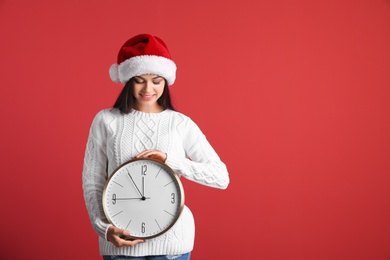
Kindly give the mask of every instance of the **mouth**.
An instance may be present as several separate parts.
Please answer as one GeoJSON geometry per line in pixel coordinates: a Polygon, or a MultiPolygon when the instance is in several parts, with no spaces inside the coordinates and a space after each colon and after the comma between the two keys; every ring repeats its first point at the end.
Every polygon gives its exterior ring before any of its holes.
{"type": "Polygon", "coordinates": [[[152,98],[156,95],[152,94],[140,94],[141,98],[146,101],[148,101],[152,99],[154,99],[152,98]]]}

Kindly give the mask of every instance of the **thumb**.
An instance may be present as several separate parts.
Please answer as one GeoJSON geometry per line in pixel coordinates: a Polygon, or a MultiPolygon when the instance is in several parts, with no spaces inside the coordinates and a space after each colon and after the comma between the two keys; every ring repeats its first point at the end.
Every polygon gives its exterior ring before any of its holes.
{"type": "Polygon", "coordinates": [[[128,230],[122,230],[122,234],[125,236],[129,236],[130,235],[130,231],[128,230]]]}
{"type": "Polygon", "coordinates": [[[121,238],[124,239],[126,239],[130,237],[130,232],[128,230],[118,229],[117,235],[121,238]]]}

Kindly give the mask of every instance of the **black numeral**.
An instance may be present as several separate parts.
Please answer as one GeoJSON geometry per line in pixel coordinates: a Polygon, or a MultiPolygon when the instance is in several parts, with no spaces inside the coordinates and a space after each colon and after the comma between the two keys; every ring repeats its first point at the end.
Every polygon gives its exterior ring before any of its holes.
{"type": "Polygon", "coordinates": [[[175,202],[175,193],[172,193],[171,196],[171,203],[174,204],[175,202]]]}
{"type": "Polygon", "coordinates": [[[141,170],[141,175],[145,176],[146,174],[147,169],[147,165],[142,165],[141,170]]]}
{"type": "Polygon", "coordinates": [[[141,227],[141,232],[144,233],[145,233],[146,229],[145,231],[145,224],[146,223],[142,222],[141,227]]]}
{"type": "Polygon", "coordinates": [[[112,197],[112,204],[116,204],[116,194],[113,194],[112,197]]]}

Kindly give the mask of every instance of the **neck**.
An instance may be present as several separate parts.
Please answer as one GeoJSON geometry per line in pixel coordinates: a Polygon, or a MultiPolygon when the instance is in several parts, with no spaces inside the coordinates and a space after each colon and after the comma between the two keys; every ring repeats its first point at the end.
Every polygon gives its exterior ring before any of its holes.
{"type": "Polygon", "coordinates": [[[162,106],[156,105],[149,106],[145,105],[136,105],[135,104],[134,109],[140,111],[140,112],[151,113],[158,113],[163,111],[165,109],[162,106]]]}

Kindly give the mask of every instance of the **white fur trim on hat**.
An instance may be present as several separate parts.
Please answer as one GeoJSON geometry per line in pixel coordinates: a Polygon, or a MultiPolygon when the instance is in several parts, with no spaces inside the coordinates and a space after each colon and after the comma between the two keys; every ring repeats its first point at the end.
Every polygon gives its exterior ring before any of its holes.
{"type": "Polygon", "coordinates": [[[138,76],[146,74],[153,74],[158,75],[165,78],[169,86],[173,84],[175,80],[176,76],[176,64],[171,60],[167,58],[161,56],[145,55],[136,56],[126,60],[120,64],[112,64],[109,71],[111,79],[115,82],[125,83],[134,76],[138,76]]]}
{"type": "Polygon", "coordinates": [[[112,81],[119,83],[120,81],[118,69],[118,64],[112,64],[109,70],[109,74],[111,79],[112,79],[112,81]]]}

